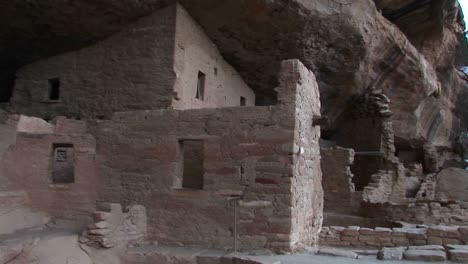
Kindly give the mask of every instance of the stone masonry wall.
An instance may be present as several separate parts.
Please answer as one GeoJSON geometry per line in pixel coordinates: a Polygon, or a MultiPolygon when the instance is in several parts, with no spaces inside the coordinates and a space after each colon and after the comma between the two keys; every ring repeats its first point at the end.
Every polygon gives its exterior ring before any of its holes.
{"type": "Polygon", "coordinates": [[[454,203],[450,204],[443,204],[436,202],[418,202],[402,205],[393,204],[369,205],[370,207],[366,209],[369,217],[381,217],[383,216],[394,221],[401,221],[419,224],[435,224],[458,225],[468,225],[468,207],[465,203],[459,204],[454,203]]]}
{"type": "Polygon", "coordinates": [[[295,250],[300,250],[308,246],[318,244],[318,237],[317,235],[320,231],[323,219],[323,198],[322,177],[319,140],[320,138],[320,127],[313,124],[313,119],[321,114],[320,96],[317,83],[314,74],[297,61],[282,61],[282,73],[279,77],[280,86],[277,90],[279,94],[278,99],[280,104],[291,104],[291,107],[295,107],[295,130],[293,150],[291,157],[293,161],[293,172],[294,176],[291,183],[292,199],[292,227],[290,241],[291,247],[295,250]]]}
{"type": "Polygon", "coordinates": [[[146,237],[146,230],[147,226],[146,217],[146,211],[144,207],[139,205],[135,205],[129,206],[123,210],[120,204],[101,204],[99,210],[99,211],[94,212],[93,217],[95,222],[89,225],[80,237],[79,242],[86,245],[97,248],[125,247],[132,244],[143,242],[146,237]]]}
{"type": "Polygon", "coordinates": [[[416,246],[427,245],[445,245],[454,244],[456,245],[468,243],[468,226],[448,226],[438,225],[434,226],[417,228],[377,228],[373,229],[369,228],[363,228],[355,226],[345,227],[324,227],[321,232],[320,237],[320,245],[337,246],[374,247],[389,247],[408,246],[412,245],[416,246]]]}
{"type": "Polygon", "coordinates": [[[14,92],[11,102],[14,109],[22,114],[50,119],[59,115],[84,118],[109,118],[115,111],[147,110],[165,108],[185,109],[230,106],[240,106],[241,96],[245,98],[245,104],[251,106],[255,104],[255,94],[245,83],[235,69],[225,62],[216,47],[205,34],[202,29],[180,5],[174,5],[157,11],[149,16],[142,18],[122,31],[104,40],[86,48],[36,62],[24,67],[18,71],[14,92]],[[203,99],[196,99],[199,70],[205,74],[204,81],[205,90],[203,99]],[[59,100],[49,100],[50,81],[57,78],[59,87],[59,100]]]}
{"type": "Polygon", "coordinates": [[[323,176],[324,202],[324,210],[330,212],[351,213],[353,207],[352,204],[354,188],[354,185],[352,181],[353,175],[350,166],[352,165],[354,158],[354,151],[351,149],[347,149],[338,147],[336,148],[321,148],[321,156],[322,160],[321,165],[323,176]]]}
{"type": "MultiPolygon", "coordinates": [[[[281,98],[278,106],[187,110],[164,110],[118,113],[109,121],[99,121],[97,134],[100,183],[100,201],[120,203],[124,205],[141,204],[147,208],[149,238],[164,244],[190,244],[218,248],[233,248],[234,210],[230,197],[240,197],[238,212],[237,228],[238,246],[245,249],[268,248],[279,252],[295,250],[299,244],[312,245],[316,242],[320,224],[322,197],[318,150],[318,133],[310,134],[317,129],[311,127],[311,133],[301,126],[297,132],[298,123],[306,118],[297,108],[296,94],[308,89],[315,89],[311,73],[298,61],[285,61],[279,78],[284,81],[278,89],[281,98]],[[203,140],[204,153],[200,153],[204,159],[203,190],[181,188],[179,184],[181,162],[179,144],[180,140],[203,140]],[[307,236],[299,235],[299,231],[308,232],[307,236]],[[299,212],[303,208],[308,208],[307,212],[299,212]],[[312,135],[307,140],[302,137],[312,135]]],[[[318,102],[318,98],[311,98],[311,103],[318,102]]],[[[303,125],[308,126],[310,121],[303,125]]]]}
{"type": "Polygon", "coordinates": [[[20,116],[17,127],[16,138],[16,144],[10,148],[3,158],[3,164],[6,179],[11,183],[11,189],[24,191],[28,200],[27,206],[33,209],[42,211],[54,218],[59,218],[73,221],[79,224],[87,224],[91,219],[91,214],[94,210],[96,198],[95,151],[96,142],[93,136],[89,133],[86,122],[61,118],[55,119],[55,125],[47,122],[42,119],[20,116]],[[51,182],[51,161],[53,157],[52,145],[57,144],[73,144],[74,152],[74,183],[56,184],[51,182]]]}
{"type": "Polygon", "coordinates": [[[107,116],[116,111],[143,109],[165,108],[171,105],[173,94],[173,88],[176,76],[173,70],[174,45],[175,7],[170,7],[159,11],[150,16],[141,19],[121,32],[93,46],[54,57],[25,66],[17,72],[17,78],[14,92],[11,102],[16,110],[26,115],[52,118],[59,115],[87,117],[107,116]],[[60,102],[48,101],[48,81],[52,78],[60,78],[60,102]]]}

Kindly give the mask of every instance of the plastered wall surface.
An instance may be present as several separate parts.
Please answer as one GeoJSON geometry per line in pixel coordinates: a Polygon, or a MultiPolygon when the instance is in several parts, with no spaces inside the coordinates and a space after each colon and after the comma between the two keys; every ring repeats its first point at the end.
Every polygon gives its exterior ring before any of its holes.
{"type": "Polygon", "coordinates": [[[91,219],[91,213],[95,210],[96,200],[96,195],[95,154],[95,139],[87,130],[86,122],[59,118],[55,126],[45,122],[44,126],[49,127],[51,131],[44,131],[43,127],[26,125],[22,127],[35,127],[29,130],[18,130],[16,144],[4,161],[5,165],[8,169],[7,179],[18,189],[26,192],[30,202],[28,204],[31,208],[45,212],[52,217],[76,221],[83,224],[91,219]],[[51,179],[51,161],[54,157],[52,147],[56,143],[63,144],[71,144],[74,149],[74,182],[65,184],[53,183],[51,179]]]}
{"type": "Polygon", "coordinates": [[[174,67],[177,75],[175,90],[177,97],[173,104],[175,109],[186,109],[240,106],[240,96],[245,98],[247,107],[255,105],[255,95],[252,89],[250,89],[236,70],[223,59],[217,48],[213,43],[206,35],[203,30],[181,5],[177,5],[177,12],[175,42],[175,63],[174,67]],[[203,72],[206,76],[205,95],[203,100],[195,98],[199,71],[203,72]]]}

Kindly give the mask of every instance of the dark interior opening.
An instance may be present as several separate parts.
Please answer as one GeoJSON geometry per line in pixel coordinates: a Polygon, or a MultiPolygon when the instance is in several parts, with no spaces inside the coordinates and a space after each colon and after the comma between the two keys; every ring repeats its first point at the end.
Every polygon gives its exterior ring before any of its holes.
{"type": "Polygon", "coordinates": [[[14,87],[16,78],[14,74],[8,74],[0,73],[0,83],[4,83],[5,85],[5,89],[0,89],[0,103],[4,103],[9,102],[11,97],[13,94],[14,87]]]}
{"type": "Polygon", "coordinates": [[[246,98],[242,96],[240,98],[240,106],[246,106],[246,98]]]}
{"type": "Polygon", "coordinates": [[[49,87],[49,94],[48,99],[52,101],[56,101],[60,99],[60,79],[58,78],[48,79],[49,87]]]}
{"type": "Polygon", "coordinates": [[[203,141],[199,140],[184,140],[179,142],[179,144],[182,160],[183,171],[182,186],[183,188],[194,189],[203,189],[204,182],[203,178],[204,170],[204,145],[203,141]]]}
{"type": "Polygon", "coordinates": [[[411,164],[416,163],[423,164],[424,166],[424,152],[422,147],[414,147],[409,144],[405,143],[401,143],[399,142],[395,144],[395,150],[396,148],[395,154],[398,158],[400,162],[404,164],[405,167],[407,167],[411,164]]]}
{"type": "Polygon", "coordinates": [[[75,180],[74,175],[74,149],[73,144],[53,144],[52,149],[52,155],[50,181],[55,184],[63,184],[74,183],[75,180]]]}
{"type": "Polygon", "coordinates": [[[370,184],[373,175],[381,169],[383,165],[383,157],[377,153],[362,153],[356,152],[353,165],[351,166],[351,170],[354,176],[352,180],[355,186],[355,191],[360,191],[364,190],[364,188],[370,184]]]}
{"type": "Polygon", "coordinates": [[[206,76],[203,72],[199,71],[198,73],[197,90],[196,94],[196,98],[203,101],[204,100],[205,92],[205,86],[206,76]]]}

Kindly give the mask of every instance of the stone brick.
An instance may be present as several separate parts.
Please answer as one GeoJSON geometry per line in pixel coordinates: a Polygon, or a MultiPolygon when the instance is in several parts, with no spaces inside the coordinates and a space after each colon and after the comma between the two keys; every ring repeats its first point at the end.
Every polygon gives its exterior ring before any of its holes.
{"type": "Polygon", "coordinates": [[[458,249],[452,249],[448,251],[449,260],[456,262],[467,263],[468,261],[468,250],[458,249]]]}
{"type": "Polygon", "coordinates": [[[442,245],[444,244],[442,238],[438,237],[430,237],[432,236],[428,237],[427,242],[430,245],[442,245]]]}
{"type": "Polygon", "coordinates": [[[389,236],[391,234],[392,230],[393,229],[387,228],[377,227],[376,229],[375,227],[374,233],[379,236],[389,236]]]}
{"type": "Polygon", "coordinates": [[[359,233],[362,235],[372,235],[374,234],[374,230],[369,228],[360,228],[359,233]]]}
{"type": "Polygon", "coordinates": [[[410,239],[410,245],[420,246],[423,245],[427,245],[427,240],[417,239],[410,239]]]}
{"type": "Polygon", "coordinates": [[[427,230],[426,229],[418,228],[408,229],[406,230],[406,234],[407,238],[412,239],[422,240],[426,240],[427,239],[427,235],[426,234],[427,230]]]}
{"type": "Polygon", "coordinates": [[[392,234],[390,234],[394,237],[406,237],[406,233],[407,234],[405,229],[401,228],[393,228],[392,230],[392,234]]]}
{"type": "Polygon", "coordinates": [[[343,230],[342,234],[348,236],[359,236],[359,233],[360,227],[356,226],[351,226],[349,227],[344,230],[343,230]]]}
{"type": "Polygon", "coordinates": [[[431,226],[429,227],[427,232],[428,236],[446,238],[458,238],[460,237],[460,233],[458,231],[459,227],[453,226],[444,226],[440,225],[438,226],[431,226]]]}
{"type": "Polygon", "coordinates": [[[391,238],[391,242],[398,246],[405,246],[409,245],[409,239],[405,238],[407,237],[402,237],[396,236],[398,237],[393,237],[391,238]]]}
{"type": "Polygon", "coordinates": [[[377,254],[379,260],[402,260],[403,258],[403,252],[408,248],[404,247],[388,248],[384,247],[378,252],[378,256],[377,254]]]}
{"type": "Polygon", "coordinates": [[[461,240],[452,238],[445,238],[441,239],[443,240],[443,245],[452,244],[456,245],[457,244],[463,244],[463,242],[461,240]]]}
{"type": "Polygon", "coordinates": [[[347,236],[345,235],[341,237],[341,240],[344,241],[350,241],[348,242],[354,241],[358,241],[358,237],[360,236],[347,236]]]}
{"type": "Polygon", "coordinates": [[[447,258],[446,254],[444,251],[434,250],[408,250],[402,255],[404,255],[404,259],[408,260],[427,261],[445,261],[447,258]]]}

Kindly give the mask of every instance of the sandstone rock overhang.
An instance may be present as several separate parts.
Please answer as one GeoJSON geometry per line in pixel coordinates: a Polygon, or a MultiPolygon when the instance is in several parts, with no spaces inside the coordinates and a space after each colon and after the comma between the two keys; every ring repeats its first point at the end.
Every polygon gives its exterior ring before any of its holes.
{"type": "MultiPolygon", "coordinates": [[[[435,21],[427,31],[418,21],[418,17],[409,12],[393,24],[388,13],[408,6],[412,1],[405,1],[401,6],[392,1],[379,1],[363,0],[356,1],[340,0],[249,1],[227,0],[181,0],[180,2],[205,30],[207,34],[219,48],[225,59],[238,70],[249,86],[256,91],[258,105],[274,104],[276,96],[273,88],[277,85],[276,75],[281,59],[298,58],[316,74],[320,89],[323,114],[329,116],[332,131],[348,98],[370,87],[376,87],[389,93],[392,110],[395,114],[397,139],[406,142],[419,142],[430,139],[431,121],[428,125],[424,120],[435,120],[438,112],[445,111],[442,127],[450,126],[455,100],[462,86],[455,72],[453,55],[462,34],[460,16],[455,0],[433,1],[423,6],[424,20],[435,21]],[[441,94],[437,102],[420,105],[423,100],[441,94]],[[424,107],[435,110],[425,112],[424,107]]],[[[139,18],[175,2],[171,0],[156,0],[137,2],[128,0],[118,1],[78,1],[73,4],[45,0],[41,1],[5,1],[0,4],[1,15],[0,46],[0,79],[3,101],[9,98],[16,68],[36,60],[87,46],[120,30],[126,25],[139,18]]]]}

